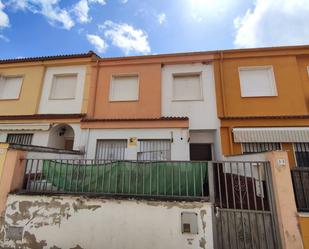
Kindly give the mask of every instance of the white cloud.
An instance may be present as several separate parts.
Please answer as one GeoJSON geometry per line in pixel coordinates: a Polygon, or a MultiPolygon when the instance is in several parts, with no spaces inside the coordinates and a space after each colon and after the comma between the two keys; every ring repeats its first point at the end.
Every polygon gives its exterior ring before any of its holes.
{"type": "Polygon", "coordinates": [[[107,4],[106,3],[106,1],[104,0],[89,0],[90,3],[97,3],[103,5],[107,4]]]}
{"type": "Polygon", "coordinates": [[[3,28],[9,27],[9,18],[7,14],[3,11],[5,7],[5,6],[1,1],[1,0],[0,1],[0,29],[3,28]]]}
{"type": "Polygon", "coordinates": [[[1,34],[0,35],[0,40],[2,40],[6,42],[9,42],[10,41],[9,38],[8,38],[5,36],[1,34]]]}
{"type": "Polygon", "coordinates": [[[104,32],[104,36],[108,39],[110,39],[113,45],[120,48],[124,51],[126,55],[130,54],[132,52],[136,52],[142,54],[148,54],[151,50],[148,41],[148,37],[145,31],[140,29],[136,29],[128,24],[124,23],[115,23],[109,20],[105,21],[103,25],[99,26],[104,32]]]}
{"type": "Polygon", "coordinates": [[[162,23],[166,22],[166,14],[165,13],[161,13],[157,15],[157,19],[159,23],[160,24],[164,24],[162,23]]]}
{"type": "Polygon", "coordinates": [[[246,13],[242,16],[238,16],[234,21],[234,26],[236,30],[236,34],[234,42],[235,46],[240,47],[254,47],[267,46],[284,45],[309,44],[309,7],[308,0],[256,0],[254,9],[248,9],[246,13]]]}
{"type": "Polygon", "coordinates": [[[92,44],[99,53],[104,53],[106,50],[108,46],[105,42],[100,36],[96,35],[87,34],[87,36],[86,36],[88,41],[92,44]]]}
{"type": "Polygon", "coordinates": [[[121,3],[126,4],[128,1],[129,0],[121,0],[121,3]]]}
{"type": "Polygon", "coordinates": [[[72,18],[67,10],[60,7],[59,4],[60,0],[11,0],[10,3],[16,10],[20,9],[26,11],[26,10],[31,12],[35,14],[40,14],[44,16],[48,21],[51,25],[58,26],[60,25],[60,27],[66,29],[70,29],[74,26],[74,22],[72,18]]]}
{"type": "Polygon", "coordinates": [[[74,7],[74,12],[77,17],[79,22],[84,23],[90,22],[91,20],[91,19],[88,14],[89,10],[88,1],[86,0],[80,0],[74,7]]]}

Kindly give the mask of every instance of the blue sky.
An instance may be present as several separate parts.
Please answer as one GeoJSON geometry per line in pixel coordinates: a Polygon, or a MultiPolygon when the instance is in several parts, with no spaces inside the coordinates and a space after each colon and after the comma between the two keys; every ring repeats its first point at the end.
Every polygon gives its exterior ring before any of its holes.
{"type": "Polygon", "coordinates": [[[74,0],[0,0],[0,58],[11,58],[74,53],[82,53],[92,50],[104,57],[181,52],[268,46],[309,44],[309,0],[74,0]]]}

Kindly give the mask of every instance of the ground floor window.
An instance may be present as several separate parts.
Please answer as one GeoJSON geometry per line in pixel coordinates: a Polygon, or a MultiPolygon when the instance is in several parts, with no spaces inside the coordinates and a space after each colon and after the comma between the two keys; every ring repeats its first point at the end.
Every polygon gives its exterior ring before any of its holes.
{"type": "Polygon", "coordinates": [[[263,152],[279,150],[281,150],[281,144],[279,143],[242,143],[242,150],[243,154],[247,154],[263,152]]]}
{"type": "Polygon", "coordinates": [[[18,144],[27,145],[31,145],[33,136],[33,134],[8,134],[7,137],[6,142],[9,143],[18,144]]]}
{"type": "Polygon", "coordinates": [[[166,161],[171,160],[171,140],[167,139],[148,139],[146,140],[139,140],[139,151],[137,155],[137,159],[139,160],[154,161],[166,161]]]}
{"type": "Polygon", "coordinates": [[[294,143],[294,147],[295,157],[297,164],[298,167],[309,167],[309,143],[294,143]]]}
{"type": "Polygon", "coordinates": [[[125,151],[127,147],[127,141],[128,140],[125,139],[121,140],[97,140],[96,151],[96,159],[109,160],[124,160],[125,158],[125,151]]]}

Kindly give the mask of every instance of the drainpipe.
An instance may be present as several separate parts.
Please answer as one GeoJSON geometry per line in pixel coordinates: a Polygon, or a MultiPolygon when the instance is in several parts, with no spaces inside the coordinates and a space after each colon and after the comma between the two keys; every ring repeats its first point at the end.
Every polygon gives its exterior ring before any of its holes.
{"type": "Polygon", "coordinates": [[[94,117],[95,108],[96,102],[97,91],[98,83],[99,67],[99,60],[96,60],[96,72],[95,77],[94,84],[92,92],[95,92],[91,95],[93,96],[93,100],[89,100],[91,101],[91,104],[90,109],[88,113],[89,117],[94,117]]]}
{"type": "Polygon", "coordinates": [[[220,63],[219,61],[220,67],[220,82],[222,97],[221,96],[222,102],[222,113],[225,118],[226,114],[226,109],[225,96],[224,81],[223,66],[223,62],[224,56],[222,50],[220,53],[220,63]]]}

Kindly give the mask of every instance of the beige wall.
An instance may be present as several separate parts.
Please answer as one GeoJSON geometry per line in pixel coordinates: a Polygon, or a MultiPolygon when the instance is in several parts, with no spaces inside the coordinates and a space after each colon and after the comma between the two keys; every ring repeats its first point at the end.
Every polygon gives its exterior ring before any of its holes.
{"type": "Polygon", "coordinates": [[[3,76],[24,76],[19,99],[5,100],[0,100],[0,115],[31,115],[36,113],[38,106],[41,93],[41,89],[42,81],[44,73],[44,66],[28,66],[23,67],[5,68],[0,68],[0,74],[3,76]]]}

